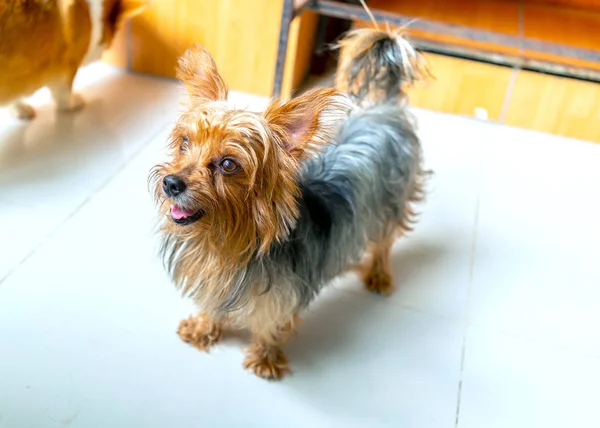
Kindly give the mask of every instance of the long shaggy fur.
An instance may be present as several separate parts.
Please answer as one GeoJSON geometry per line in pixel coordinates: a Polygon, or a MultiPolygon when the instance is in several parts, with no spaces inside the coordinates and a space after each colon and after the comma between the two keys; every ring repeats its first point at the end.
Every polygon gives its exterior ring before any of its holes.
{"type": "Polygon", "coordinates": [[[202,349],[215,342],[223,325],[250,329],[254,339],[245,366],[264,378],[280,378],[287,370],[285,357],[278,347],[292,332],[299,314],[331,279],[358,265],[370,251],[374,260],[367,279],[369,289],[383,293],[389,288],[388,255],[394,237],[410,229],[414,214],[412,204],[422,198],[424,176],[420,143],[409,118],[394,94],[371,96],[384,90],[400,92],[402,79],[416,78],[415,70],[406,60],[413,48],[403,47],[399,52],[396,35],[389,35],[386,42],[381,33],[372,30],[344,42],[346,60],[337,79],[357,91],[351,93],[358,105],[353,106],[335,90],[315,89],[289,102],[274,100],[263,114],[228,110],[223,101],[228,91],[208,53],[198,46],[181,59],[179,74],[190,95],[190,107],[180,118],[171,136],[171,160],[154,168],[150,176],[161,215],[162,255],[175,284],[196,301],[202,314],[195,325],[192,317],[181,324],[180,336],[202,349]],[[190,212],[202,213],[199,220],[185,226],[173,224],[170,204],[190,212]],[[187,184],[185,192],[175,196],[166,194],[161,183],[166,175],[176,175],[187,184]],[[225,174],[220,169],[222,159],[235,159],[241,168],[232,174],[225,174]],[[376,76],[375,80],[366,85],[364,76],[376,76]]]}
{"type": "MultiPolygon", "coordinates": [[[[395,233],[398,227],[409,228],[411,218],[410,204],[421,198],[421,151],[418,140],[407,117],[396,106],[382,105],[357,114],[347,120],[340,131],[337,143],[328,146],[323,154],[306,162],[301,170],[299,181],[302,197],[298,200],[300,211],[297,223],[289,239],[272,247],[267,257],[253,260],[244,273],[250,282],[266,281],[268,289],[274,285],[287,284],[295,297],[298,310],[308,305],[324,285],[353,265],[358,264],[370,243],[375,243],[395,233]]],[[[249,296],[233,293],[228,300],[244,302],[249,296]]],[[[244,287],[235,290],[240,292],[244,287]]]]}

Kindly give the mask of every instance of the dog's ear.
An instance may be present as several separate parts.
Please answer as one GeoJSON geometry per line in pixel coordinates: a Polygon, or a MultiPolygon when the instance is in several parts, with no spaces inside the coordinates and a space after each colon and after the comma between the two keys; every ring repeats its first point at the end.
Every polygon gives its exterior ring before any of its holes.
{"type": "Polygon", "coordinates": [[[212,57],[203,47],[197,45],[192,48],[188,49],[184,55],[179,59],[177,71],[177,78],[182,82],[188,93],[193,103],[203,103],[213,101],[226,100],[228,92],[225,82],[219,74],[215,63],[212,57]]]}
{"type": "Polygon", "coordinates": [[[351,108],[348,99],[333,89],[315,88],[300,96],[284,103],[278,100],[273,101],[265,111],[264,116],[272,128],[279,136],[283,144],[290,154],[299,159],[309,155],[310,151],[316,149],[320,146],[330,143],[342,122],[346,119],[351,108]]]}

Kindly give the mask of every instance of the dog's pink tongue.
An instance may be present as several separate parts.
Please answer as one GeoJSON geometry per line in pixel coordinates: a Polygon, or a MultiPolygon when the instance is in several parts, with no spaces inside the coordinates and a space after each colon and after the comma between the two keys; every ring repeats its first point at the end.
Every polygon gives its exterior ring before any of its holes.
{"type": "Polygon", "coordinates": [[[173,205],[171,208],[171,214],[174,219],[179,220],[183,218],[190,217],[194,214],[194,212],[186,210],[182,208],[177,205],[173,205]]]}

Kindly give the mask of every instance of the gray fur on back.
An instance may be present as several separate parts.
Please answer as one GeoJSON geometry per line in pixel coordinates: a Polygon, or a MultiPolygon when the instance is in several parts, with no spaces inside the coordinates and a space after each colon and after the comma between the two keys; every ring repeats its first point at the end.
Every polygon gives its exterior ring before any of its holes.
{"type": "Polygon", "coordinates": [[[253,259],[241,274],[220,308],[223,312],[241,309],[251,297],[247,291],[255,283],[265,283],[264,292],[295,294],[299,309],[308,305],[324,285],[353,265],[359,263],[369,244],[395,233],[397,226],[409,224],[410,203],[419,199],[420,183],[422,176],[420,143],[404,108],[393,104],[383,104],[353,113],[339,131],[337,142],[327,146],[324,152],[305,162],[299,177],[302,196],[299,200],[301,213],[296,226],[288,240],[274,245],[266,256],[253,259]]]}

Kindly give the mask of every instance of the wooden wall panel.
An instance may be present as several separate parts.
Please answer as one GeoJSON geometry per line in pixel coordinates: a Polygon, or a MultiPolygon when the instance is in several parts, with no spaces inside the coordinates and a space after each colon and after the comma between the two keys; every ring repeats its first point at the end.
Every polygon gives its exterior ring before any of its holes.
{"type": "Polygon", "coordinates": [[[600,13],[596,13],[541,5],[525,5],[523,9],[524,17],[524,36],[530,38],[543,40],[556,43],[560,43],[590,49],[600,49],[600,38],[598,32],[600,25],[600,13]]]}
{"type": "MultiPolygon", "coordinates": [[[[560,7],[536,4],[525,4],[523,9],[524,19],[524,37],[596,50],[600,50],[600,11],[586,11],[582,9],[569,9],[560,7]]],[[[568,58],[531,51],[524,51],[525,56],[534,59],[557,61],[565,64],[597,70],[600,70],[600,64],[594,62],[568,58]]],[[[600,9],[600,0],[597,5],[600,9]]]]}
{"type": "MultiPolygon", "coordinates": [[[[190,46],[197,43],[204,45],[212,54],[220,71],[231,89],[259,95],[271,96],[274,75],[283,0],[153,0],[149,8],[131,21],[130,60],[131,70],[174,78],[177,59],[190,46]]],[[[284,95],[288,95],[299,83],[308,69],[310,54],[314,41],[314,30],[317,22],[316,15],[305,13],[294,21],[290,35],[289,51],[284,84],[284,95]]],[[[125,48],[118,44],[106,57],[109,62],[115,64],[127,63],[125,48]]]]}
{"type": "Polygon", "coordinates": [[[509,101],[505,124],[591,141],[600,142],[600,84],[524,71],[520,71],[517,77],[512,96],[509,101]]]}
{"type": "MultiPolygon", "coordinates": [[[[502,121],[507,124],[565,136],[600,142],[600,84],[550,76],[539,73],[521,71],[459,59],[428,54],[433,74],[438,79],[428,84],[422,84],[409,91],[412,105],[434,110],[464,115],[473,115],[476,107],[487,109],[490,119],[502,121]],[[509,82],[514,78],[514,87],[509,89],[509,82]],[[504,107],[506,113],[505,117],[500,117],[504,107]]],[[[551,41],[586,48],[600,50],[600,0],[524,0],[522,7],[524,20],[523,35],[534,39],[551,41]]],[[[426,18],[514,35],[518,34],[518,14],[519,0],[505,0],[501,2],[494,0],[422,0],[418,2],[403,2],[395,0],[370,0],[371,7],[413,16],[426,18]]],[[[569,65],[600,69],[600,64],[550,56],[536,52],[525,51],[525,56],[530,58],[555,60],[569,65]]],[[[464,46],[473,46],[471,43],[409,29],[409,35],[423,39],[446,42],[457,42],[464,46]]],[[[501,47],[484,44],[478,47],[489,48],[501,52],[511,52],[501,47]]],[[[373,25],[362,22],[356,25],[373,25]]]]}
{"type": "Polygon", "coordinates": [[[418,83],[415,87],[408,90],[410,104],[418,107],[462,115],[473,116],[476,108],[482,108],[486,109],[491,120],[498,120],[500,115],[512,73],[512,69],[472,61],[432,54],[426,54],[430,69],[435,78],[429,81],[418,83]]]}
{"type": "MultiPolygon", "coordinates": [[[[431,0],[409,1],[387,0],[370,0],[370,7],[420,18],[425,18],[446,23],[462,25],[478,29],[489,30],[504,34],[515,36],[519,36],[519,7],[523,8],[523,35],[535,39],[566,44],[584,48],[600,50],[600,39],[598,33],[600,26],[600,0],[526,0],[521,6],[519,0],[431,0]]],[[[412,37],[427,41],[453,44],[469,48],[476,48],[513,55],[521,55],[519,49],[488,42],[479,42],[413,29],[409,25],[408,34],[412,37]]],[[[600,70],[600,64],[588,61],[555,56],[532,51],[524,51],[525,58],[557,61],[563,64],[600,70]]]]}
{"type": "Polygon", "coordinates": [[[536,4],[558,6],[586,10],[600,10],[600,1],[596,0],[525,0],[525,4],[536,4]]]}
{"type": "Polygon", "coordinates": [[[211,52],[222,74],[232,89],[261,94],[270,92],[275,60],[273,54],[276,50],[282,2],[268,0],[222,0],[218,1],[202,0],[154,0],[149,9],[132,21],[132,69],[137,71],[171,77],[175,75],[176,60],[190,46],[196,43],[202,44],[211,52]]]}

